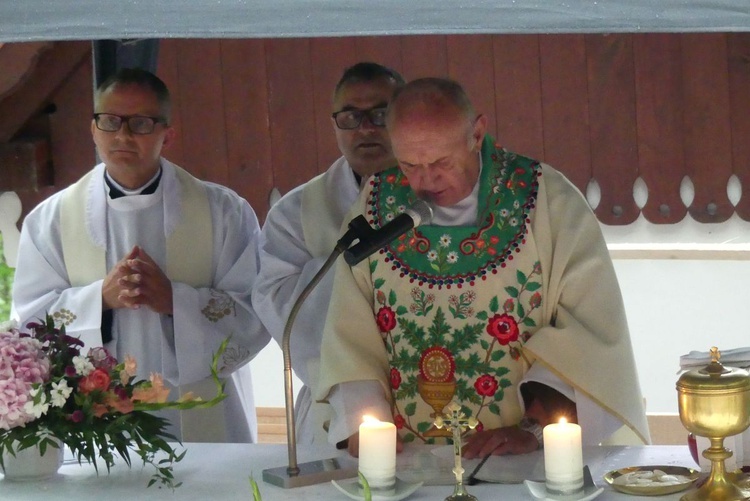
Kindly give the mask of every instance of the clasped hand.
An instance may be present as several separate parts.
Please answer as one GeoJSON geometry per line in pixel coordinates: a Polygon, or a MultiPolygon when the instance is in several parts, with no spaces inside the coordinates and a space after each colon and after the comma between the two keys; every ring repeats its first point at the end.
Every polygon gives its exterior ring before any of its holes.
{"type": "Polygon", "coordinates": [[[121,260],[115,265],[105,278],[102,287],[102,297],[104,309],[117,309],[122,308],[137,309],[143,305],[160,314],[172,314],[173,310],[171,281],[151,257],[139,246],[134,246],[132,250],[121,260]]]}

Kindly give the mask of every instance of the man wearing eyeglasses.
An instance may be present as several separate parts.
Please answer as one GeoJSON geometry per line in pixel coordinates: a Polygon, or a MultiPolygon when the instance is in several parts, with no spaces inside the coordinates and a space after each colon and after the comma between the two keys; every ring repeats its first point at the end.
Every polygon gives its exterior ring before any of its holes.
{"type": "MultiPolygon", "coordinates": [[[[274,339],[281,345],[285,324],[293,304],[330,254],[339,237],[347,213],[359,195],[361,186],[370,175],[396,165],[384,123],[386,108],[394,91],[404,84],[402,77],[392,69],[370,62],[363,62],[346,69],[334,90],[332,124],[342,156],[323,174],[289,192],[270,209],[262,231],[261,244],[261,270],[253,292],[253,305],[274,339]]],[[[322,332],[333,281],[333,273],[328,273],[305,301],[296,319],[290,342],[293,368],[305,385],[300,391],[295,405],[297,442],[303,444],[327,442],[324,424],[328,416],[328,406],[313,403],[310,390],[317,380],[322,332]]]]}
{"type": "MultiPolygon", "coordinates": [[[[217,392],[209,378],[212,355],[231,334],[230,344],[218,366],[226,376],[258,352],[271,339],[250,305],[250,289],[257,273],[258,220],[246,201],[227,188],[198,180],[161,156],[176,134],[170,123],[170,95],[164,83],[153,74],[139,69],[124,69],[105,81],[96,92],[91,131],[101,162],[75,184],[45,200],[27,216],[23,225],[13,292],[13,316],[24,324],[50,313],[69,335],[81,338],[87,348],[104,346],[121,361],[127,354],[136,357],[139,378],[147,379],[152,372],[161,373],[170,385],[172,400],[190,390],[207,399],[217,392]]],[[[226,388],[228,398],[212,409],[162,413],[171,422],[170,432],[183,441],[251,442],[256,419],[251,389],[238,386],[229,379],[226,388]]]]}

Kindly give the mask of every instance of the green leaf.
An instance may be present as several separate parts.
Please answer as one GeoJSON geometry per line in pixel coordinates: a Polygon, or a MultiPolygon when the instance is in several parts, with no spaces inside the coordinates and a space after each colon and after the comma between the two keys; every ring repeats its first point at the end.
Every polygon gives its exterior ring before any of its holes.
{"type": "Polygon", "coordinates": [[[499,406],[495,403],[493,401],[488,407],[489,410],[492,414],[500,416],[500,410],[499,406]]]}
{"type": "Polygon", "coordinates": [[[253,494],[253,501],[262,501],[262,498],[259,487],[257,483],[254,479],[252,475],[249,478],[250,483],[252,492],[253,494]]]}
{"type": "Polygon", "coordinates": [[[410,417],[415,415],[416,410],[416,406],[417,406],[416,402],[412,402],[408,404],[407,404],[404,409],[404,413],[405,415],[410,417]]]}
{"type": "Polygon", "coordinates": [[[378,261],[377,260],[373,260],[369,262],[370,273],[371,275],[374,274],[375,271],[377,266],[378,261]]]}
{"type": "Polygon", "coordinates": [[[499,301],[497,297],[498,296],[493,296],[493,297],[490,302],[489,306],[490,310],[494,313],[497,313],[499,309],[499,301]]]}
{"type": "Polygon", "coordinates": [[[517,314],[519,318],[523,318],[525,315],[525,309],[521,303],[520,300],[517,304],[517,314]]]}
{"type": "Polygon", "coordinates": [[[526,275],[520,270],[517,270],[517,280],[520,284],[524,284],[526,283],[528,279],[526,275]]]}
{"type": "Polygon", "coordinates": [[[388,299],[390,307],[396,304],[397,300],[397,296],[394,290],[391,290],[389,294],[389,299],[388,299]]]}
{"type": "Polygon", "coordinates": [[[423,421],[418,423],[417,427],[418,433],[423,434],[431,428],[432,428],[432,423],[430,422],[423,421]]]}
{"type": "Polygon", "coordinates": [[[375,280],[373,286],[374,284],[374,289],[379,289],[385,283],[385,279],[379,278],[375,280]]]}
{"type": "Polygon", "coordinates": [[[397,315],[405,315],[407,312],[408,314],[408,309],[406,308],[407,307],[402,305],[397,307],[396,312],[397,315]]]}
{"type": "Polygon", "coordinates": [[[505,352],[501,350],[496,350],[492,353],[491,358],[491,360],[495,362],[500,361],[505,356],[505,352]]]}
{"type": "Polygon", "coordinates": [[[358,474],[361,486],[362,486],[364,501],[372,501],[372,497],[370,487],[368,482],[364,475],[359,471],[358,474]]]}
{"type": "Polygon", "coordinates": [[[531,327],[536,326],[536,322],[530,317],[526,317],[522,322],[522,324],[526,325],[531,327]]]}
{"type": "Polygon", "coordinates": [[[481,311],[475,314],[476,317],[481,320],[486,321],[489,319],[488,315],[485,311],[481,311]]]}
{"type": "Polygon", "coordinates": [[[513,298],[518,298],[519,294],[519,290],[517,288],[510,286],[506,286],[505,289],[509,296],[513,298]]]}
{"type": "Polygon", "coordinates": [[[529,282],[526,286],[527,290],[531,291],[535,291],[541,288],[541,284],[537,282],[529,282]]]}
{"type": "Polygon", "coordinates": [[[484,339],[481,339],[480,341],[480,345],[483,350],[488,350],[490,345],[488,341],[484,339]]]}

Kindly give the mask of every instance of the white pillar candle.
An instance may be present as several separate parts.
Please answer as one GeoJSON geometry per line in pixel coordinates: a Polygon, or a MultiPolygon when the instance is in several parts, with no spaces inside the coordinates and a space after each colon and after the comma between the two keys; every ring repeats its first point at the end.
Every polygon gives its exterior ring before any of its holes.
{"type": "Polygon", "coordinates": [[[376,489],[385,489],[392,488],[395,484],[396,458],[396,428],[394,424],[380,421],[369,416],[365,416],[359,428],[359,472],[364,476],[371,488],[376,489]]]}
{"type": "Polygon", "coordinates": [[[559,423],[547,425],[543,430],[545,475],[547,490],[553,493],[567,494],[581,490],[583,486],[583,467],[581,437],[581,429],[579,425],[572,423],[568,423],[565,419],[561,419],[559,423]]]}

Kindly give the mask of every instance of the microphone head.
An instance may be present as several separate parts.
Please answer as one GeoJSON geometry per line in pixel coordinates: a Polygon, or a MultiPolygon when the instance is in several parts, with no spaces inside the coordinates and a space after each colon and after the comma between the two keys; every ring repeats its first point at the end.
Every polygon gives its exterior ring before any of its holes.
{"type": "Polygon", "coordinates": [[[433,216],[433,210],[429,203],[421,199],[417,199],[405,212],[411,216],[414,221],[414,228],[423,224],[430,224],[433,216]]]}

